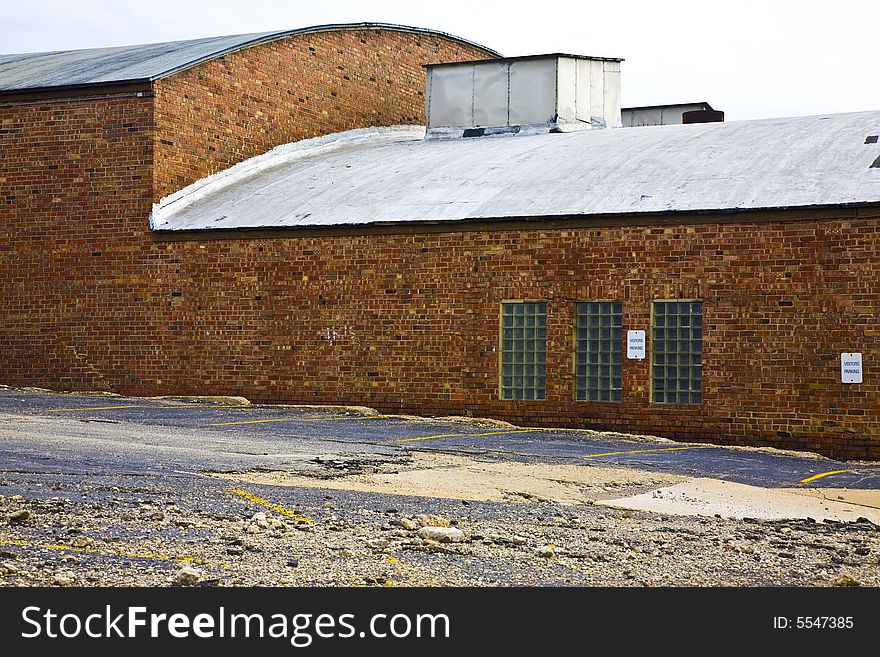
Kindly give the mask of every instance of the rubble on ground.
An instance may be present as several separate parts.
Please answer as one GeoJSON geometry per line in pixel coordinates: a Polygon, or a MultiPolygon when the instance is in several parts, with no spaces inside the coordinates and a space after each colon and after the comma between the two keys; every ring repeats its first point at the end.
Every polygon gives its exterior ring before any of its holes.
{"type": "Polygon", "coordinates": [[[239,512],[221,512],[183,508],[171,500],[139,500],[126,493],[108,489],[103,500],[7,496],[0,517],[0,584],[7,586],[478,586],[537,585],[642,586],[879,586],[880,578],[880,527],[863,519],[852,523],[667,516],[589,506],[563,506],[550,502],[477,504],[455,500],[426,502],[422,513],[376,508],[374,495],[344,499],[298,504],[299,519],[240,500],[229,501],[239,512]]]}

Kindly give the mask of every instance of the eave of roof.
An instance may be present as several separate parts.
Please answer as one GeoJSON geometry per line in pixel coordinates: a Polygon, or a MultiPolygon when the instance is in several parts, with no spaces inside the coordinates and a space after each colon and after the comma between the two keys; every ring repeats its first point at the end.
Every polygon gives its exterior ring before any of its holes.
{"type": "Polygon", "coordinates": [[[866,137],[880,134],[880,111],[784,119],[610,129],[546,135],[491,137],[443,141],[423,141],[421,126],[363,129],[284,145],[189,186],[155,204],[150,220],[154,231],[258,230],[402,224],[449,224],[470,221],[546,220],[555,218],[624,217],[725,213],[791,209],[846,208],[880,204],[880,147],[866,137]]]}
{"type": "MultiPolygon", "coordinates": [[[[558,58],[564,58],[584,60],[593,60],[619,62],[625,61],[624,58],[600,56],[580,55],[557,52],[552,53],[538,54],[509,57],[496,56],[499,62],[506,62],[525,61],[541,59],[558,58]]],[[[485,62],[485,60],[463,60],[465,61],[443,62],[423,64],[424,68],[431,68],[441,66],[448,67],[472,65],[485,62]]]]}
{"type": "Polygon", "coordinates": [[[489,56],[501,56],[496,51],[471,41],[437,30],[385,23],[362,22],[343,24],[329,24],[288,30],[139,45],[66,51],[0,55],[0,95],[33,93],[49,89],[84,90],[97,86],[151,82],[174,74],[210,60],[247,48],[292,36],[328,31],[371,29],[401,31],[448,38],[486,51],[489,56]],[[119,66],[122,58],[130,58],[129,66],[119,66]]]}
{"type": "Polygon", "coordinates": [[[694,106],[704,106],[710,110],[715,110],[707,101],[695,101],[693,102],[686,102],[663,104],[638,106],[622,107],[620,111],[636,111],[680,108],[694,106]]]}

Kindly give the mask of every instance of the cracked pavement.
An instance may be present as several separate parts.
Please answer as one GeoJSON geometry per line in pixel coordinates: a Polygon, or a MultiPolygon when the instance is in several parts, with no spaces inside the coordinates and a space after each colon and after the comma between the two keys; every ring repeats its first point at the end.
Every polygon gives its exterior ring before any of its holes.
{"type": "Polygon", "coordinates": [[[147,399],[0,388],[0,583],[13,586],[82,585],[491,585],[733,585],[879,585],[880,537],[876,517],[880,470],[874,463],[841,463],[807,454],[689,444],[610,433],[529,428],[470,418],[418,418],[380,415],[360,408],[251,406],[237,399],[147,399]],[[774,518],[783,499],[803,504],[813,516],[788,511],[774,518]]]}

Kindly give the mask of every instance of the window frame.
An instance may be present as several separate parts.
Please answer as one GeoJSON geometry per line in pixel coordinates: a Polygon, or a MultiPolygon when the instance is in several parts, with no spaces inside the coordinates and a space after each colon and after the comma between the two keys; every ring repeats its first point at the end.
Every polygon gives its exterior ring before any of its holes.
{"type": "Polygon", "coordinates": [[[547,328],[547,321],[549,314],[547,301],[543,299],[502,299],[498,304],[498,383],[497,392],[499,401],[508,402],[545,402],[547,398],[547,352],[548,338],[546,334],[547,328]],[[505,398],[503,381],[504,377],[504,350],[503,346],[504,338],[503,334],[504,328],[504,306],[514,304],[543,304],[545,321],[544,354],[544,378],[543,399],[525,399],[505,398]]]}
{"type": "Polygon", "coordinates": [[[700,355],[701,359],[700,368],[701,372],[700,381],[700,402],[685,402],[655,401],[654,392],[654,359],[655,351],[654,347],[655,341],[655,311],[657,303],[699,303],[701,306],[701,327],[704,323],[705,315],[705,303],[703,299],[697,298],[665,299],[651,299],[650,316],[651,337],[650,342],[649,365],[649,403],[665,406],[684,406],[697,407],[702,406],[704,402],[703,387],[703,370],[702,365],[704,349],[703,348],[703,336],[701,333],[700,344],[700,355]]]}
{"type": "MultiPolygon", "coordinates": [[[[624,336],[623,307],[624,303],[622,299],[577,299],[574,303],[573,334],[573,356],[572,361],[573,371],[573,399],[575,403],[586,403],[591,404],[602,403],[619,404],[623,403],[623,384],[624,336]],[[600,400],[578,399],[578,375],[577,371],[578,363],[578,304],[607,303],[619,304],[621,308],[621,339],[618,345],[620,351],[621,361],[620,367],[621,383],[621,396],[620,400],[600,400]]],[[[612,369],[614,364],[611,363],[612,369]]]]}

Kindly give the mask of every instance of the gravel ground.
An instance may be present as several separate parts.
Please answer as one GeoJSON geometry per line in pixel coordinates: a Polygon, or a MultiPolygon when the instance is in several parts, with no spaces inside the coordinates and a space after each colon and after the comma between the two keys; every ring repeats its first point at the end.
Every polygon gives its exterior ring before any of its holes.
{"type": "Polygon", "coordinates": [[[280,489],[254,486],[239,493],[208,477],[186,483],[193,488],[176,490],[165,482],[130,487],[90,481],[60,484],[47,477],[20,476],[0,484],[0,584],[7,586],[242,586],[265,585],[318,586],[571,586],[829,586],[880,585],[880,527],[864,520],[848,524],[660,516],[591,506],[565,506],[550,502],[473,502],[313,489],[287,490],[284,506],[274,500],[280,489]],[[68,497],[51,496],[52,488],[63,488],[68,497]]]}

